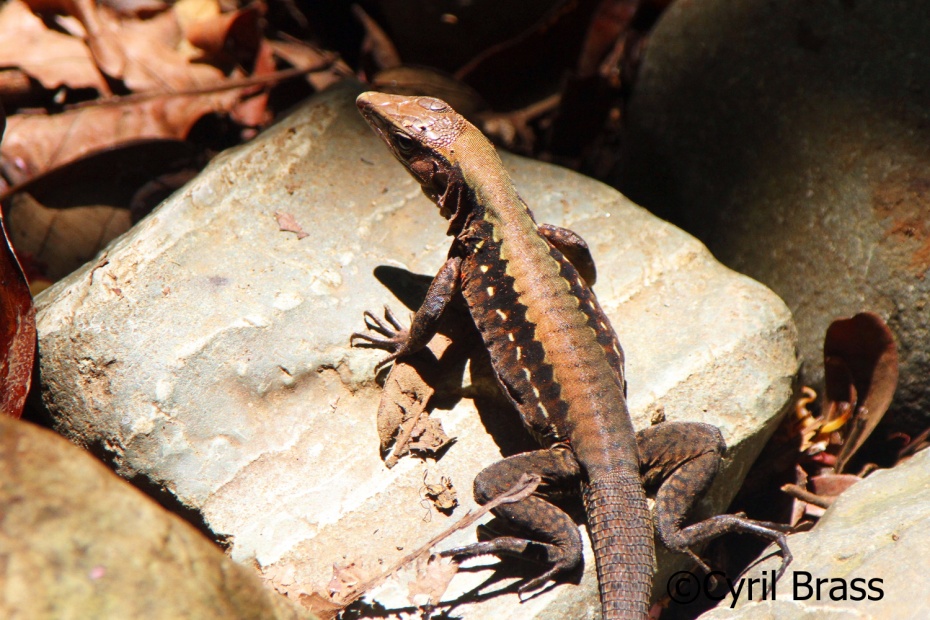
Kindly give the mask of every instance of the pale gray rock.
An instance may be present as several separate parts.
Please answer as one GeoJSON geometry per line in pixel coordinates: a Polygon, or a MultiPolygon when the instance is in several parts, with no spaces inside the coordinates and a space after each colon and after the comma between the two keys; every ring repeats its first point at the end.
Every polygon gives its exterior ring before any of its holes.
{"type": "Polygon", "coordinates": [[[927,218],[930,201],[930,3],[907,0],[845,0],[830,2],[746,0],[740,1],[675,2],[663,16],[651,37],[628,112],[623,161],[611,183],[637,202],[698,236],[723,263],[772,287],[788,304],[798,325],[803,381],[819,389],[823,379],[823,338],[830,321],[868,310],[882,315],[897,336],[901,364],[900,383],[893,407],[898,413],[896,427],[912,435],[930,424],[930,394],[926,379],[930,370],[926,311],[930,302],[930,229],[927,218]]]}
{"type": "MultiPolygon", "coordinates": [[[[439,532],[474,505],[470,490],[476,472],[501,457],[498,445],[483,427],[472,401],[464,398],[450,411],[438,411],[447,432],[459,439],[438,462],[406,458],[389,471],[379,457],[375,418],[380,392],[372,370],[381,353],[348,347],[349,334],[362,328],[362,310],[402,306],[376,281],[372,270],[385,264],[432,275],[443,262],[449,242],[437,210],[363,122],[354,106],[355,86],[342,86],[315,99],[244,147],[229,151],[94,261],[40,296],[38,317],[43,397],[58,430],[77,442],[107,450],[120,473],[162,484],[184,505],[200,513],[208,529],[229,542],[232,558],[252,565],[289,597],[326,587],[334,563],[356,562],[362,572],[375,573],[439,532]],[[424,480],[434,482],[450,476],[462,505],[448,518],[423,503],[424,480]],[[280,231],[274,212],[290,213],[310,237],[280,231]]],[[[730,447],[726,464],[703,509],[725,507],[790,399],[797,366],[794,326],[785,305],[765,287],[718,264],[699,242],[633,204],[609,187],[562,169],[514,157],[504,160],[539,221],[571,227],[588,240],[599,267],[598,295],[626,348],[631,410],[639,428],[662,410],[668,420],[696,420],[719,425],[730,447]]],[[[513,592],[455,609],[467,618],[596,617],[597,599],[593,562],[589,555],[581,586],[559,585],[521,605],[513,592]]],[[[379,601],[390,608],[409,606],[403,575],[382,588],[379,601]]],[[[453,580],[453,596],[486,579],[491,572],[466,573],[453,580]]],[[[450,546],[474,540],[471,528],[448,541],[450,546]]]]}
{"type": "MultiPolygon", "coordinates": [[[[845,491],[827,511],[812,531],[788,536],[788,543],[795,560],[776,586],[774,600],[770,593],[763,602],[758,587],[751,602],[744,594],[731,609],[732,599],[724,599],[717,608],[701,616],[702,620],[774,618],[793,620],[829,618],[843,619],[878,618],[925,618],[930,605],[930,593],[923,585],[930,570],[930,556],[925,552],[930,546],[930,486],[927,482],[927,472],[930,467],[930,450],[925,450],[892,470],[878,471],[845,491]],[[817,593],[817,579],[825,580],[817,593]]],[[[754,567],[744,578],[760,578],[778,567],[778,558],[768,558],[754,567]]]]}

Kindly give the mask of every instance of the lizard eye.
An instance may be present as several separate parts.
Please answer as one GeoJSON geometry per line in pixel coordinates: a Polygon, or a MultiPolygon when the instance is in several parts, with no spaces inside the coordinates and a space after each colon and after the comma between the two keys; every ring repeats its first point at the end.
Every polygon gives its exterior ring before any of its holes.
{"type": "Polygon", "coordinates": [[[415,144],[413,139],[401,132],[395,132],[393,135],[394,142],[398,149],[403,154],[410,154],[414,149],[415,144]]]}

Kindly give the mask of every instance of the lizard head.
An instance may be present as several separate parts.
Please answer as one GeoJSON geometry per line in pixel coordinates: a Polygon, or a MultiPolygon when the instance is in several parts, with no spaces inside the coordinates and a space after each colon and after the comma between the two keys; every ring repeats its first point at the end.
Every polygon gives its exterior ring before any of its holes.
{"type": "Polygon", "coordinates": [[[356,103],[363,117],[388,146],[396,157],[420,184],[425,194],[440,207],[440,213],[447,219],[458,220],[460,200],[448,201],[452,191],[461,189],[454,186],[460,177],[454,146],[457,138],[466,130],[467,121],[447,104],[439,99],[419,96],[415,97],[395,95],[367,91],[357,98],[356,103]]]}

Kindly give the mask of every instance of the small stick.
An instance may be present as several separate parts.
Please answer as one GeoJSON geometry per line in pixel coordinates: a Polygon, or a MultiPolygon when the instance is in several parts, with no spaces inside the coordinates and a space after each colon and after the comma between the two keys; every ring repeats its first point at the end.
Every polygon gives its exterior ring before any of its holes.
{"type": "Polygon", "coordinates": [[[790,496],[800,500],[825,509],[830,507],[835,502],[835,497],[817,495],[795,484],[786,484],[781,487],[781,490],[790,496]]]}
{"type": "Polygon", "coordinates": [[[357,586],[352,593],[343,599],[340,604],[345,607],[359,599],[368,591],[380,585],[400,569],[427,554],[431,548],[452,534],[473,524],[490,511],[500,505],[519,502],[533,493],[541,482],[541,478],[535,474],[524,474],[515,485],[474,512],[469,512],[460,520],[442,532],[414,551],[400,559],[381,574],[357,586]]]}

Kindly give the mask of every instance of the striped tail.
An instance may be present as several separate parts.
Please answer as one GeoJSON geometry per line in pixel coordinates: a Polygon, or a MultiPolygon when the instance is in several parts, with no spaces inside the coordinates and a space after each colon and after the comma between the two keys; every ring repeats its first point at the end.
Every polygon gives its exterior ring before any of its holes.
{"type": "Polygon", "coordinates": [[[639,477],[633,474],[611,473],[592,478],[584,490],[584,499],[589,533],[591,537],[598,577],[603,620],[647,619],[655,567],[655,557],[652,518],[639,477]]]}

